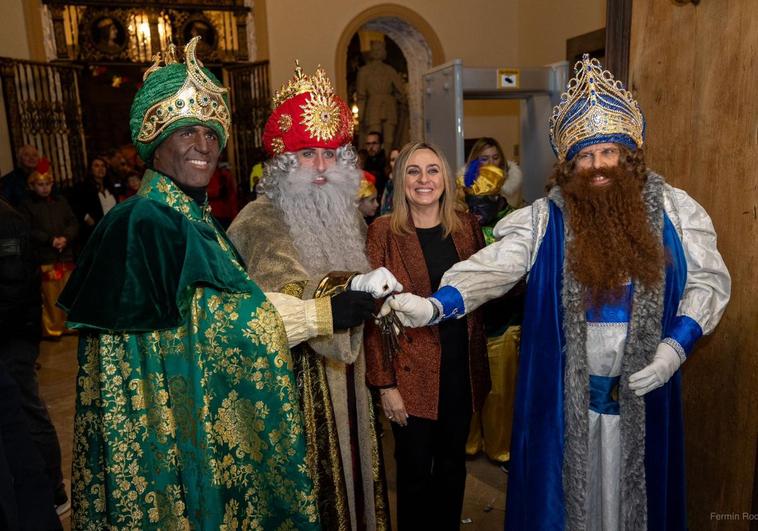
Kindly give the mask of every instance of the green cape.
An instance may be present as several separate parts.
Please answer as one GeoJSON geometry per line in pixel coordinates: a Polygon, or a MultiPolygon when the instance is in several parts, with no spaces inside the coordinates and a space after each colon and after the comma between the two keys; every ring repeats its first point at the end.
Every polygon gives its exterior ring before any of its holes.
{"type": "Polygon", "coordinates": [[[204,285],[223,291],[244,293],[250,291],[252,282],[243,269],[241,257],[236,252],[237,265],[220,252],[219,244],[235,249],[221,228],[215,232],[209,224],[192,222],[202,220],[203,210],[173,185],[166,187],[161,174],[148,170],[138,195],[118,205],[98,224],[81,255],[76,268],[59,299],[58,305],[68,312],[68,321],[72,327],[135,333],[174,328],[184,321],[194,287],[204,285]],[[149,196],[155,187],[164,187],[170,204],[178,205],[187,215],[149,196]]]}

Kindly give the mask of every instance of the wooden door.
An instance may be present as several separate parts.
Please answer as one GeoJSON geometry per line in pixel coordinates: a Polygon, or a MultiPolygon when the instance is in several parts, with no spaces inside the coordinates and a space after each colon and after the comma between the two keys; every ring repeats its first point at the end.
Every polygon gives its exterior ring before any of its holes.
{"type": "Polygon", "coordinates": [[[733,278],[732,298],[723,320],[712,336],[702,340],[683,368],[689,529],[750,529],[753,508],[758,432],[758,210],[758,16],[755,0],[704,0],[697,5],[658,0],[633,0],[629,79],[648,121],[646,149],[649,167],[665,176],[670,184],[684,189],[710,212],[718,235],[718,245],[733,278]]]}

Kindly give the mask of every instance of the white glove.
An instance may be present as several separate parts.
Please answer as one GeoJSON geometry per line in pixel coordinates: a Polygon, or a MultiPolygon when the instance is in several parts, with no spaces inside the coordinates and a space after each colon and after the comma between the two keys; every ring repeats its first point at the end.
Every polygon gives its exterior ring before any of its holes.
{"type": "Polygon", "coordinates": [[[389,297],[386,299],[380,311],[380,317],[388,314],[390,310],[394,310],[401,323],[407,327],[413,328],[425,326],[432,321],[434,314],[434,305],[429,299],[409,293],[403,293],[389,297]]]}
{"type": "Polygon", "coordinates": [[[385,297],[392,293],[398,293],[402,291],[403,287],[389,270],[384,267],[380,267],[365,274],[359,274],[353,277],[350,286],[350,290],[368,292],[376,299],[385,297]]]}
{"type": "Polygon", "coordinates": [[[630,389],[634,390],[636,395],[643,396],[651,391],[660,387],[667,383],[681,365],[682,362],[676,350],[668,344],[661,342],[658,346],[652,362],[641,370],[629,376],[629,385],[630,389]]]}

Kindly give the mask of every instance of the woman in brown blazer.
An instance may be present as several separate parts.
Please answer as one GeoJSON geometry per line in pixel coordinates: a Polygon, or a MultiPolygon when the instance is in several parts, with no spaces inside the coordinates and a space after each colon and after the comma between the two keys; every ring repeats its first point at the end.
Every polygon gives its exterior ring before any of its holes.
{"type": "MultiPolygon", "coordinates": [[[[466,477],[465,446],[472,413],[480,407],[490,387],[485,338],[481,317],[477,310],[464,319],[446,321],[440,325],[407,330],[407,338],[400,338],[401,351],[391,360],[386,357],[378,327],[373,323],[367,324],[365,339],[368,384],[380,390],[382,408],[392,424],[397,468],[397,519],[399,529],[459,529],[466,477]]],[[[455,210],[455,186],[443,155],[437,148],[423,143],[408,144],[401,152],[395,164],[393,210],[391,214],[377,219],[369,226],[367,248],[372,267],[384,266],[390,270],[407,291],[422,296],[430,296],[438,287],[443,273],[456,262],[466,259],[484,246],[482,232],[474,216],[455,210]]]]}

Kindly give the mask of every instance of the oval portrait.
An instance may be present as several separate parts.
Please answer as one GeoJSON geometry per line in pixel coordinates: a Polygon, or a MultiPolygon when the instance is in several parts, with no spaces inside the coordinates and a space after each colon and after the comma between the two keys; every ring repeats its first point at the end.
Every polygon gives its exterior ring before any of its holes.
{"type": "Polygon", "coordinates": [[[122,23],[118,19],[108,16],[103,16],[95,20],[92,25],[91,30],[92,41],[96,49],[108,55],[114,55],[120,53],[123,49],[126,43],[126,34],[122,23]]]}
{"type": "Polygon", "coordinates": [[[182,30],[182,35],[185,43],[189,42],[194,36],[200,36],[202,40],[198,43],[197,50],[200,55],[205,55],[216,48],[216,33],[215,29],[209,21],[205,19],[194,18],[187,21],[182,30]]]}

